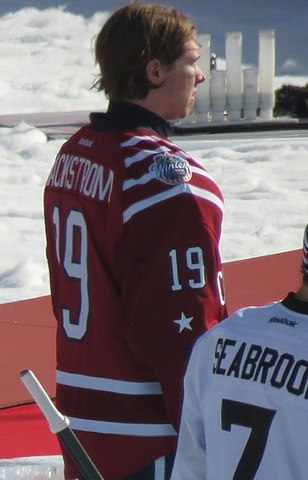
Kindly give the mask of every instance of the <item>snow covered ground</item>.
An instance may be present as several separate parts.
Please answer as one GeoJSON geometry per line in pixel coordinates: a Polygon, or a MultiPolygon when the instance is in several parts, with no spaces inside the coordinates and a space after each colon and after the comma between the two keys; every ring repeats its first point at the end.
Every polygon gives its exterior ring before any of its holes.
{"type": "Polygon", "coordinates": [[[63,471],[63,460],[61,456],[55,455],[54,456],[36,457],[24,457],[16,459],[8,459],[0,460],[0,480],[64,480],[63,471]]]}

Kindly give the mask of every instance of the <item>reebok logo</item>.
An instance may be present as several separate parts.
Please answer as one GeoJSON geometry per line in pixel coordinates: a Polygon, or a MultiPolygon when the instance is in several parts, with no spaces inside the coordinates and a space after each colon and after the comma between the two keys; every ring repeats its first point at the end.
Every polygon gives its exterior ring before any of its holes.
{"type": "Polygon", "coordinates": [[[294,321],[284,318],[273,317],[267,322],[270,323],[277,323],[282,324],[288,326],[292,328],[295,328],[298,323],[299,322],[294,321]]]}
{"type": "Polygon", "coordinates": [[[91,148],[94,142],[95,141],[82,137],[81,138],[78,143],[83,146],[90,148],[91,148]]]}

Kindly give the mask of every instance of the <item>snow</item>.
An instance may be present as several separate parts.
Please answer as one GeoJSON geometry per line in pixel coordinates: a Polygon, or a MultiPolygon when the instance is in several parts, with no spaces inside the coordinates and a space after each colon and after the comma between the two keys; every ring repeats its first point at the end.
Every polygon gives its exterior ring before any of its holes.
{"type": "MultiPolygon", "coordinates": [[[[278,135],[273,132],[267,135],[211,135],[198,141],[182,138],[175,140],[204,163],[223,191],[225,198],[225,216],[221,246],[223,262],[300,248],[303,228],[308,219],[307,170],[308,140],[306,132],[293,131],[278,135]]],[[[43,10],[26,8],[17,12],[0,17],[0,61],[1,71],[0,86],[1,114],[81,111],[106,109],[106,98],[91,88],[97,70],[91,52],[93,37],[107,17],[107,13],[98,13],[87,19],[58,8],[43,10]]],[[[0,128],[0,150],[1,166],[0,189],[0,249],[2,256],[0,271],[0,304],[49,294],[48,274],[45,256],[45,244],[42,199],[44,184],[56,154],[65,138],[49,140],[43,130],[25,122],[19,122],[16,126],[0,128]]],[[[308,80],[300,77],[275,77],[277,87],[283,83],[304,84],[308,80]]]]}
{"type": "Polygon", "coordinates": [[[62,456],[56,455],[51,456],[29,457],[22,457],[14,459],[8,459],[0,460],[0,480],[16,480],[20,479],[27,480],[64,480],[63,471],[63,461],[62,456]]]}

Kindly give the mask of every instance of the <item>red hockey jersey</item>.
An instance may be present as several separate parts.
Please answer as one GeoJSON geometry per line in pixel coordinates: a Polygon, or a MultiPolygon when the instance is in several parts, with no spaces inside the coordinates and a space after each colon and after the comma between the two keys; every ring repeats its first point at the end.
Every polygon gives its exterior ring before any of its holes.
{"type": "MultiPolygon", "coordinates": [[[[166,136],[167,124],[153,114],[133,105],[122,104],[115,107],[108,114],[93,114],[91,124],[83,127],[64,144],[57,156],[46,184],[44,199],[48,258],[53,308],[58,323],[57,336],[57,406],[70,419],[70,424],[106,480],[122,478],[158,458],[175,450],[182,398],[182,382],[189,354],[195,339],[226,316],[222,285],[221,261],[218,249],[223,211],[223,198],[215,182],[200,163],[192,159],[166,136]]],[[[79,475],[64,452],[67,478],[75,478],[79,475]]]]}

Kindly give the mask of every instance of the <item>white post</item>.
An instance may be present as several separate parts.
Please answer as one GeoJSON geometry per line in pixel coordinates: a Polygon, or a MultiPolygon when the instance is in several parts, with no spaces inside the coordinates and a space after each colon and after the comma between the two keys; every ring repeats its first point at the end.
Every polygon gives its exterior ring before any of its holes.
{"type": "Polygon", "coordinates": [[[259,102],[258,93],[258,68],[244,68],[243,71],[243,100],[244,116],[245,120],[255,120],[257,116],[258,100],[259,102]]]}
{"type": "Polygon", "coordinates": [[[260,118],[263,119],[272,119],[272,112],[274,104],[274,87],[275,65],[275,32],[272,30],[261,30],[259,33],[259,96],[260,118]]]}
{"type": "Polygon", "coordinates": [[[222,70],[212,70],[211,75],[211,113],[212,121],[216,121],[220,122],[224,120],[224,112],[226,108],[226,100],[225,81],[226,73],[222,70]]]}
{"type": "Polygon", "coordinates": [[[198,85],[195,105],[195,109],[196,121],[198,124],[208,122],[208,116],[210,108],[210,77],[211,73],[210,69],[211,47],[211,36],[208,34],[198,35],[198,41],[202,47],[201,50],[201,57],[199,63],[201,69],[206,78],[204,82],[198,85]]]}
{"type": "Polygon", "coordinates": [[[241,116],[242,98],[242,70],[241,66],[242,62],[242,32],[232,32],[226,34],[226,84],[227,104],[228,120],[240,120],[241,116]]]}

